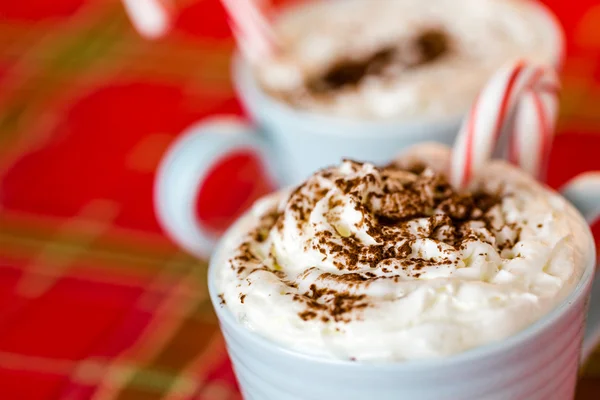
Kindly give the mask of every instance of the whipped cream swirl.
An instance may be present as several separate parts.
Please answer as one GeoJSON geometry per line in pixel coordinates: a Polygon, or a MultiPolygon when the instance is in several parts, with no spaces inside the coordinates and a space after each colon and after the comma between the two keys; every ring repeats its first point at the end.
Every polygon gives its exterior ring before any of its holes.
{"type": "Polygon", "coordinates": [[[443,173],[449,156],[448,149],[435,147],[435,151],[415,152],[392,165],[380,168],[367,163],[345,161],[339,166],[320,171],[294,190],[281,192],[263,199],[233,227],[217,257],[217,286],[225,305],[248,328],[275,341],[303,352],[333,358],[360,360],[401,360],[444,356],[500,339],[521,330],[549,311],[569,292],[582,274],[590,242],[589,231],[584,221],[565,201],[509,165],[499,162],[491,163],[470,192],[457,192],[448,183],[443,173]]]}

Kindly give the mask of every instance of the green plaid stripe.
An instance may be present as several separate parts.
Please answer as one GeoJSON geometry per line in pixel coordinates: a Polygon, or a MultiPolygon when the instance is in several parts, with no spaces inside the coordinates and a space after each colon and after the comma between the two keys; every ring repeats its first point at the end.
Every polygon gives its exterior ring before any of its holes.
{"type": "MultiPolygon", "coordinates": [[[[85,252],[82,252],[81,234],[85,234],[80,228],[90,221],[81,220],[81,224],[71,224],[62,227],[60,240],[56,240],[52,225],[45,226],[41,224],[31,225],[27,224],[29,218],[23,218],[22,223],[13,215],[8,222],[9,215],[5,212],[0,223],[0,248],[9,255],[18,256],[29,256],[36,253],[42,246],[51,246],[55,254],[69,254],[77,251],[83,259],[89,262],[92,270],[95,264],[102,266],[101,273],[110,275],[112,271],[118,274],[125,269],[130,273],[151,276],[164,269],[165,264],[169,261],[172,268],[172,273],[176,274],[192,265],[197,266],[203,264],[196,259],[179,252],[169,245],[156,246],[156,240],[146,240],[146,234],[126,231],[127,240],[121,241],[121,234],[118,233],[119,229],[113,227],[102,235],[96,237],[94,241],[85,243],[85,252]],[[177,262],[171,261],[174,254],[178,255],[177,262]]],[[[42,274],[53,274],[52,264],[38,272],[42,274]]]]}
{"type": "Polygon", "coordinates": [[[60,225],[54,239],[47,242],[37,250],[31,261],[32,266],[43,262],[46,269],[51,268],[54,274],[41,276],[32,271],[26,270],[17,287],[17,291],[21,296],[31,298],[40,296],[50,288],[61,276],[65,274],[72,261],[77,259],[81,254],[85,253],[89,244],[93,242],[95,238],[110,227],[111,221],[118,211],[118,205],[100,201],[94,201],[84,208],[79,216],[67,220],[60,225]],[[80,233],[73,245],[66,251],[61,247],[55,245],[62,241],[63,232],[68,232],[74,225],[80,233]],[[87,215],[95,217],[96,221],[91,221],[86,218],[87,215]]]}
{"type": "MultiPolygon", "coordinates": [[[[183,390],[193,391],[195,380],[183,380],[178,378],[178,370],[153,361],[174,342],[180,329],[190,318],[202,302],[207,301],[207,289],[199,287],[196,270],[191,269],[173,283],[171,274],[158,275],[156,280],[169,279],[172,290],[157,304],[149,304],[155,311],[151,321],[134,345],[112,361],[97,391],[96,397],[100,399],[117,398],[124,398],[121,394],[129,390],[146,391],[149,396],[161,395],[175,384],[183,390]],[[181,296],[180,293],[186,292],[191,288],[196,289],[198,294],[194,297],[181,296]],[[130,360],[135,360],[138,364],[142,364],[142,368],[122,368],[130,364],[130,360]]],[[[196,331],[196,335],[204,334],[211,335],[217,330],[214,324],[201,324],[202,331],[196,331]]],[[[189,355],[197,352],[193,342],[178,343],[189,355]]],[[[146,301],[152,302],[152,298],[148,299],[141,298],[137,303],[142,305],[146,301]]],[[[168,270],[168,264],[164,268],[168,270]]]]}
{"type": "MultiPolygon", "coordinates": [[[[28,365],[36,371],[63,374],[73,369],[71,380],[94,382],[98,386],[94,398],[104,399],[125,398],[135,398],[137,392],[143,398],[162,398],[167,395],[173,398],[184,398],[203,389],[202,373],[225,357],[224,349],[208,297],[206,285],[206,265],[180,252],[160,252],[163,261],[159,266],[151,255],[151,248],[146,247],[146,255],[142,257],[135,251],[135,247],[127,247],[116,253],[109,247],[98,246],[91,233],[98,233],[102,230],[90,229],[90,221],[82,211],[80,218],[75,218],[66,223],[52,236],[46,230],[37,231],[43,238],[28,239],[23,235],[21,223],[16,236],[6,225],[2,226],[0,238],[0,254],[7,252],[14,256],[23,250],[22,256],[43,255],[44,270],[36,270],[33,262],[27,275],[25,288],[37,280],[46,289],[67,273],[72,276],[70,268],[73,262],[97,261],[95,254],[113,254],[109,261],[120,260],[123,268],[136,259],[139,269],[124,269],[120,273],[131,274],[138,273],[153,277],[152,282],[146,286],[146,294],[137,301],[135,307],[152,313],[154,317],[134,345],[113,360],[85,360],[76,365],[70,360],[30,359],[17,355],[2,359],[28,365]],[[90,364],[95,367],[96,373],[89,374],[90,364]],[[83,231],[92,236],[83,236],[83,231]],[[170,254],[170,258],[165,259],[165,254],[170,254]],[[148,261],[153,268],[148,268],[148,261]]],[[[103,279],[107,271],[102,269],[96,274],[86,271],[80,274],[81,278],[92,280],[103,279]]],[[[97,207],[88,207],[87,210],[99,211],[97,207]]],[[[231,395],[236,393],[230,388],[231,395]]],[[[223,385],[219,390],[225,390],[223,385]]]]}
{"type": "MultiPolygon", "coordinates": [[[[39,131],[48,128],[40,123],[40,116],[45,116],[45,121],[50,121],[51,111],[61,107],[55,100],[73,98],[97,84],[98,80],[116,74],[164,82],[184,82],[190,89],[212,94],[215,99],[230,99],[232,91],[229,76],[229,60],[234,43],[230,40],[217,43],[212,40],[149,42],[143,40],[132,28],[119,2],[91,2],[81,10],[74,22],[46,29],[31,28],[31,24],[14,26],[0,23],[3,36],[0,40],[0,59],[11,60],[9,85],[3,88],[4,99],[0,98],[0,175],[16,160],[30,149],[40,145],[45,135],[39,131]]],[[[188,105],[200,110],[212,105],[202,102],[188,105]]]]}

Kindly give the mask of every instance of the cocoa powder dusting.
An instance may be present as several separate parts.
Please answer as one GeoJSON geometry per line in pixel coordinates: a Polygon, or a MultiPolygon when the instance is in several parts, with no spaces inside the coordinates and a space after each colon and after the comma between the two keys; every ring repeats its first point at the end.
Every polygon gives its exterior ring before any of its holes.
{"type": "MultiPolygon", "coordinates": [[[[384,189],[382,193],[371,194],[366,200],[360,198],[361,188],[366,185],[375,183],[376,178],[370,173],[355,179],[338,178],[333,182],[345,195],[354,200],[356,210],[365,216],[362,222],[368,220],[367,231],[379,244],[367,246],[352,236],[340,237],[328,231],[316,232],[316,248],[323,255],[333,254],[337,257],[332,262],[340,271],[349,271],[341,275],[322,274],[319,279],[332,281],[347,286],[365,284],[380,277],[373,272],[351,273],[360,264],[367,264],[374,269],[379,267],[384,274],[391,274],[392,270],[385,261],[396,260],[394,270],[399,269],[397,260],[405,271],[410,271],[414,278],[419,278],[424,268],[457,263],[453,261],[434,260],[411,256],[414,237],[407,224],[417,218],[426,218],[428,224],[417,229],[418,234],[438,241],[438,249],[442,252],[442,242],[458,249],[463,248],[471,240],[486,240],[479,234],[474,234],[469,228],[470,223],[480,221],[490,230],[492,223],[487,212],[502,201],[502,195],[482,191],[471,193],[459,193],[454,190],[444,176],[436,173],[422,165],[416,165],[407,170],[399,170],[398,166],[391,165],[378,170],[383,178],[384,189]],[[400,184],[393,176],[405,178],[400,184]]],[[[304,303],[312,312],[302,316],[314,318],[318,315],[329,316],[336,322],[345,321],[350,311],[368,307],[368,302],[363,295],[354,295],[349,292],[317,287],[314,283],[307,294],[297,296],[296,300],[304,303]]],[[[329,199],[330,210],[341,205],[339,200],[329,199]]],[[[351,162],[355,171],[362,167],[361,163],[351,162]]],[[[515,243],[499,243],[499,248],[515,243]]],[[[302,210],[305,214],[311,210],[302,210]]]]}
{"type": "Polygon", "coordinates": [[[300,318],[306,321],[314,319],[317,317],[317,313],[313,311],[309,310],[305,310],[307,311],[304,311],[299,314],[300,318]]]}
{"type": "MultiPolygon", "coordinates": [[[[298,317],[305,321],[316,320],[323,322],[347,322],[361,314],[354,312],[370,306],[368,297],[358,290],[380,279],[391,279],[397,282],[407,274],[417,280],[427,268],[436,268],[446,265],[455,265],[458,261],[443,258],[445,254],[452,254],[448,246],[456,250],[463,249],[471,241],[488,241],[481,227],[492,237],[503,228],[493,221],[493,209],[501,203],[504,194],[487,192],[483,190],[472,192],[457,192],[444,176],[421,164],[404,167],[393,164],[379,168],[369,166],[364,174],[364,163],[346,160],[347,174],[340,174],[334,169],[321,171],[318,179],[311,179],[291,192],[284,211],[273,208],[265,213],[231,261],[239,274],[263,271],[274,274],[288,288],[280,293],[303,305],[298,317]],[[273,232],[281,234],[285,223],[294,222],[299,236],[306,232],[310,219],[317,203],[328,195],[326,216],[333,229],[314,229],[314,237],[307,237],[305,249],[316,252],[340,271],[319,273],[319,266],[307,267],[300,275],[287,274],[280,266],[269,236],[273,232]],[[427,259],[413,247],[418,238],[429,238],[436,242],[441,258],[427,259]],[[353,207],[360,219],[350,227],[335,225],[336,218],[346,207],[353,207]],[[363,230],[373,239],[367,243],[354,234],[350,228],[363,230]],[[315,273],[319,274],[307,291],[302,289],[302,281],[315,273]],[[260,255],[256,250],[257,244],[263,246],[260,255]],[[400,269],[403,275],[395,275],[400,269]]],[[[519,239],[519,228],[514,224],[508,226],[517,237],[500,243],[492,243],[499,251],[516,243],[519,239]]],[[[239,302],[244,303],[245,295],[241,293],[239,302]]]]}

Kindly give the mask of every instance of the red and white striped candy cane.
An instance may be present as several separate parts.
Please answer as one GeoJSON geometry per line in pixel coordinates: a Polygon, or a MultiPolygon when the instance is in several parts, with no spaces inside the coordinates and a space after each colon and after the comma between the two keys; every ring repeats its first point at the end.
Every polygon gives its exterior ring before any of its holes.
{"type": "Polygon", "coordinates": [[[276,38],[273,32],[270,24],[265,14],[265,10],[270,2],[263,0],[222,0],[222,2],[228,12],[231,19],[231,26],[241,51],[252,61],[256,61],[272,54],[276,51],[277,47],[276,38]]]}
{"type": "Polygon", "coordinates": [[[509,152],[509,160],[537,178],[543,178],[546,173],[545,169],[552,145],[558,111],[558,95],[553,92],[541,92],[527,91],[523,96],[515,118],[515,122],[513,130],[513,138],[509,152]]]}
{"type": "MultiPolygon", "coordinates": [[[[240,49],[252,62],[272,54],[278,47],[276,39],[265,12],[270,6],[270,0],[221,0],[230,17],[230,25],[240,49]]],[[[164,36],[171,27],[174,11],[173,0],[123,0],[126,11],[137,31],[146,38],[153,39],[164,36]]]]}
{"type": "Polygon", "coordinates": [[[154,39],[163,36],[169,30],[171,25],[173,4],[171,0],[123,0],[125,9],[131,20],[136,30],[143,36],[149,39],[154,39]]]}
{"type": "Polygon", "coordinates": [[[556,72],[550,67],[530,64],[524,61],[518,61],[502,68],[491,78],[477,98],[462,126],[454,146],[451,169],[451,181],[455,187],[467,187],[476,171],[491,158],[493,152],[496,147],[503,128],[514,118],[509,145],[509,159],[534,176],[539,177],[551,146],[558,106],[558,98],[559,82],[556,72]]]}

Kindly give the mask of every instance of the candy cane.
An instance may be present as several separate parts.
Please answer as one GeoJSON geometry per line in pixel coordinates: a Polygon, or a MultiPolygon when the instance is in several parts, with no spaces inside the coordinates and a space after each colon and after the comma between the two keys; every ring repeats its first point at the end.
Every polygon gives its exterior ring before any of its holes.
{"type": "MultiPolygon", "coordinates": [[[[265,15],[264,11],[270,4],[270,0],[221,0],[230,17],[230,26],[241,50],[252,62],[272,54],[278,47],[277,41],[269,22],[265,15]]],[[[173,16],[173,7],[172,0],[123,0],[125,9],[137,31],[146,38],[153,39],[163,36],[170,29],[173,16]]]]}
{"type": "Polygon", "coordinates": [[[257,0],[221,0],[224,6],[228,12],[231,19],[231,26],[237,41],[240,47],[245,54],[252,61],[271,55],[277,48],[276,38],[268,21],[263,11],[265,5],[267,5],[265,1],[258,2],[257,0]]]}
{"type": "Polygon", "coordinates": [[[172,5],[171,0],[123,0],[124,7],[132,22],[137,31],[143,36],[150,39],[154,39],[163,36],[169,30],[171,23],[172,5]]]}
{"type": "Polygon", "coordinates": [[[515,119],[514,138],[509,149],[509,160],[540,179],[546,173],[545,169],[551,148],[558,109],[558,98],[554,93],[526,91],[523,96],[515,119]],[[529,134],[536,131],[537,135],[529,134]]]}
{"type": "Polygon", "coordinates": [[[509,143],[509,156],[510,160],[538,178],[550,147],[557,111],[557,96],[559,84],[555,71],[548,67],[531,65],[523,61],[518,61],[500,69],[486,85],[474,103],[462,126],[454,146],[450,177],[456,188],[468,186],[476,170],[488,161],[497,145],[502,130],[514,115],[514,124],[509,143]]]}

